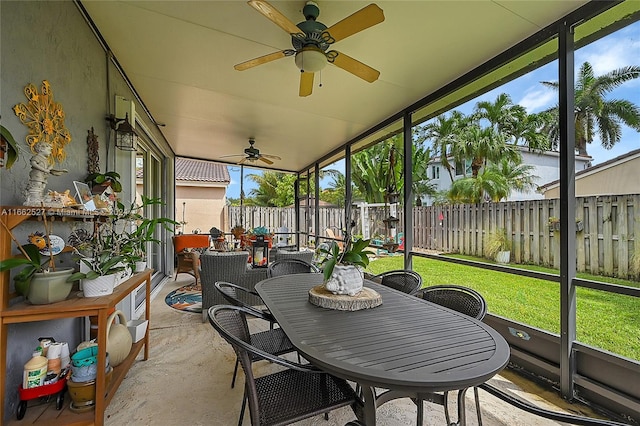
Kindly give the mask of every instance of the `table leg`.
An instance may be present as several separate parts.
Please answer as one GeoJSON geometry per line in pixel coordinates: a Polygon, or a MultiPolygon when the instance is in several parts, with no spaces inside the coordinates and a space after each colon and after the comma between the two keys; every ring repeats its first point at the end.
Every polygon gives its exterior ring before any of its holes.
{"type": "Polygon", "coordinates": [[[463,389],[459,390],[457,398],[458,410],[458,420],[457,425],[462,426],[466,426],[466,420],[465,399],[465,395],[468,389],[467,387],[463,389]]]}
{"type": "Polygon", "coordinates": [[[375,388],[370,386],[361,385],[362,394],[364,405],[364,424],[367,426],[376,426],[376,403],[375,388]]]}

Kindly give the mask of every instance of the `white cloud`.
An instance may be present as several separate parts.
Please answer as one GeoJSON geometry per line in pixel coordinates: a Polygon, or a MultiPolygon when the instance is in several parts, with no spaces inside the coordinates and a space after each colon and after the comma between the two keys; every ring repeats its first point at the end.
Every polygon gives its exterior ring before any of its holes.
{"type": "MultiPolygon", "coordinates": [[[[595,75],[598,76],[619,68],[631,65],[638,65],[638,58],[640,58],[640,24],[634,24],[624,30],[603,38],[576,51],[576,73],[581,64],[586,61],[592,65],[595,75]]],[[[640,84],[637,79],[635,81],[627,83],[636,85],[640,84]]]]}
{"type": "Polygon", "coordinates": [[[530,113],[543,110],[556,104],[557,102],[557,93],[555,90],[545,87],[536,87],[534,88],[529,88],[525,93],[522,99],[516,103],[522,106],[530,113]]]}

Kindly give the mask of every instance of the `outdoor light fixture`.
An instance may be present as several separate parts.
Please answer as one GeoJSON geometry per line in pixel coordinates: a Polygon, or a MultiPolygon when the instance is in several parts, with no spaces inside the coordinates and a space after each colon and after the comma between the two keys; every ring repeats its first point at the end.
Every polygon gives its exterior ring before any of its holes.
{"type": "Polygon", "coordinates": [[[324,52],[320,49],[314,46],[306,46],[294,56],[296,65],[301,71],[313,73],[321,71],[327,64],[327,59],[324,52]]]}
{"type": "Polygon", "coordinates": [[[115,146],[121,150],[130,151],[137,151],[137,141],[138,135],[134,127],[129,123],[128,112],[123,119],[116,118],[114,115],[110,115],[106,118],[115,132],[115,146]]]}

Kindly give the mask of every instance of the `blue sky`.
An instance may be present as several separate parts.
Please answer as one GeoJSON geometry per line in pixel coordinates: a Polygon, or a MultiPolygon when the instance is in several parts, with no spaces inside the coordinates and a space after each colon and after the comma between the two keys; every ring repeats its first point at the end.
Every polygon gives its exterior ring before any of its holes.
{"type": "MultiPolygon", "coordinates": [[[[624,66],[635,65],[640,66],[640,22],[636,22],[608,36],[594,42],[580,49],[575,52],[575,67],[577,72],[583,62],[587,61],[592,65],[596,76],[624,66]]],[[[557,104],[557,92],[542,85],[540,81],[557,81],[557,62],[555,61],[487,93],[459,107],[462,112],[469,113],[477,101],[483,100],[495,101],[497,95],[504,92],[510,94],[513,102],[522,105],[531,113],[541,111],[557,104]]],[[[586,148],[593,159],[592,164],[596,165],[640,147],[640,133],[623,125],[622,140],[609,150],[604,149],[598,138],[586,148]]],[[[626,83],[609,93],[608,99],[627,99],[640,107],[640,78],[626,83]]],[[[239,198],[240,190],[240,166],[229,167],[231,183],[227,190],[227,197],[239,198]]],[[[244,190],[246,196],[255,185],[245,178],[244,190]]],[[[259,170],[245,167],[245,175],[252,173],[259,173],[259,170]]]]}

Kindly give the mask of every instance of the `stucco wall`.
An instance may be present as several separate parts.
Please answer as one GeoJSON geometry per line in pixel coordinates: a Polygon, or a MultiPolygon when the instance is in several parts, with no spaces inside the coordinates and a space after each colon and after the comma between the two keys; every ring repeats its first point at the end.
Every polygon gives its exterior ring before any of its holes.
{"type": "MultiPolygon", "coordinates": [[[[73,189],[73,180],[83,180],[87,173],[86,139],[88,130],[93,127],[100,144],[99,156],[102,171],[115,170],[121,173],[126,181],[132,174],[133,166],[132,153],[106,148],[110,136],[105,117],[115,94],[134,99],[126,83],[112,64],[107,65],[106,54],[74,3],[70,1],[4,1],[0,1],[0,38],[1,42],[0,69],[0,112],[2,123],[12,134],[21,148],[20,158],[9,171],[0,167],[0,205],[20,205],[23,201],[21,194],[28,180],[30,153],[24,139],[29,130],[18,119],[12,109],[14,105],[27,102],[23,87],[32,82],[41,92],[42,80],[49,80],[55,101],[61,104],[65,113],[65,124],[73,139],[66,147],[66,160],[56,168],[65,168],[69,172],[62,176],[49,178],[47,188],[56,190],[73,189]]],[[[18,386],[21,382],[23,366],[30,358],[33,350],[38,344],[38,337],[52,336],[59,341],[67,341],[73,349],[83,338],[82,320],[58,320],[8,326],[7,353],[6,399],[3,403],[2,423],[15,416],[18,386]]],[[[42,229],[38,222],[31,222],[20,226],[15,235],[19,241],[25,241],[27,233],[42,229]]],[[[143,116],[144,121],[165,152],[172,154],[160,133],[147,117],[143,116]]],[[[66,240],[74,222],[58,222],[54,223],[54,232],[66,240]]],[[[74,266],[75,262],[67,254],[58,256],[58,261],[65,266],[74,266]]],[[[132,183],[122,195],[124,200],[130,199],[133,189],[132,183]]],[[[166,192],[173,213],[173,188],[166,192]]],[[[169,168],[168,173],[173,180],[173,170],[169,168]]],[[[144,111],[138,103],[135,110],[144,111]]]]}
{"type": "MultiPolygon", "coordinates": [[[[599,170],[577,177],[575,186],[576,196],[609,195],[638,194],[640,187],[640,156],[630,160],[605,169],[599,170]]],[[[559,186],[555,186],[544,193],[544,197],[547,199],[559,198],[559,186]]]]}
{"type": "Polygon", "coordinates": [[[213,226],[226,231],[223,216],[223,212],[225,204],[225,187],[185,186],[176,186],[176,212],[175,216],[177,221],[183,221],[183,204],[184,202],[184,219],[187,223],[183,232],[190,233],[199,228],[202,233],[208,233],[213,226]]]}

